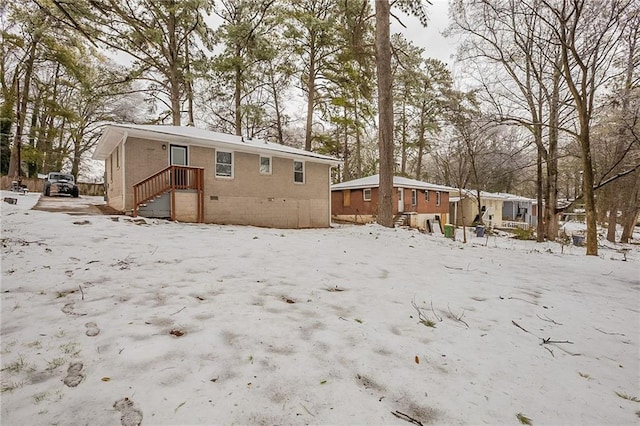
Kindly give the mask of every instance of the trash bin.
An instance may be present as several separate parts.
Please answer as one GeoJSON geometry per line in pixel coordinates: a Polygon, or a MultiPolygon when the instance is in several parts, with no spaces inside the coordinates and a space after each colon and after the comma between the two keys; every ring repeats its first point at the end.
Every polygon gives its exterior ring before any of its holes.
{"type": "Polygon", "coordinates": [[[584,243],[585,237],[580,235],[572,235],[573,245],[576,246],[580,247],[584,246],[584,243]]]}
{"type": "Polygon", "coordinates": [[[455,228],[454,225],[449,224],[445,224],[444,227],[444,236],[447,238],[454,238],[454,232],[455,228]]]}
{"type": "Polygon", "coordinates": [[[485,233],[485,227],[482,225],[477,225],[475,229],[477,238],[478,237],[483,237],[485,233]]]}

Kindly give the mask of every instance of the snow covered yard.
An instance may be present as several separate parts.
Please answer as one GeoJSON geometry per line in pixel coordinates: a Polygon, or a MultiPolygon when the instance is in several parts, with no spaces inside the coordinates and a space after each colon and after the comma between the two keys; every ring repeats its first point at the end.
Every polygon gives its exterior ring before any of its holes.
{"type": "Polygon", "coordinates": [[[529,418],[533,424],[631,425],[640,422],[640,251],[633,245],[627,254],[601,247],[599,257],[585,257],[584,248],[548,243],[539,244],[500,237],[472,238],[468,245],[403,229],[387,229],[376,226],[341,226],[319,230],[286,230],[187,224],[106,216],[83,216],[28,210],[30,193],[16,205],[2,204],[1,424],[29,424],[273,424],[407,424],[412,419],[423,424],[516,424],[529,418]]]}

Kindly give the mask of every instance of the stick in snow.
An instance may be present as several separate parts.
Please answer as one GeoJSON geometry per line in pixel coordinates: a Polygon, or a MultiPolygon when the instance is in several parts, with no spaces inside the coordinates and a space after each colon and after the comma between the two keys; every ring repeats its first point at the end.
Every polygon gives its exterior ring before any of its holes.
{"type": "Polygon", "coordinates": [[[392,412],[393,415],[399,418],[419,426],[423,426],[423,423],[416,419],[408,415],[397,410],[392,412]]]}

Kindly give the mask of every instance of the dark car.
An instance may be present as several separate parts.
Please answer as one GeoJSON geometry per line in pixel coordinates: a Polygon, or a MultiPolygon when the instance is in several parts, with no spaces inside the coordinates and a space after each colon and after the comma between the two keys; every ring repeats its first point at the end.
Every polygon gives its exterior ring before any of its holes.
{"type": "Polygon", "coordinates": [[[57,194],[65,194],[70,195],[76,199],[79,195],[79,191],[74,179],[74,175],[58,172],[51,172],[45,179],[44,188],[43,192],[45,196],[49,196],[57,194]]]}

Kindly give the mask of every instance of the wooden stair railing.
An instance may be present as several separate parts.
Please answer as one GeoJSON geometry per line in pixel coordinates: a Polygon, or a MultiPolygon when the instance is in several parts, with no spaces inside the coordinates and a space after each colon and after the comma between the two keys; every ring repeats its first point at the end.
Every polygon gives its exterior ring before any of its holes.
{"type": "Polygon", "coordinates": [[[197,220],[200,224],[204,219],[204,169],[195,167],[172,165],[163,169],[141,181],[133,185],[134,204],[133,211],[133,217],[136,217],[140,206],[153,199],[167,192],[171,192],[171,219],[175,221],[175,190],[197,190],[197,220]]]}

